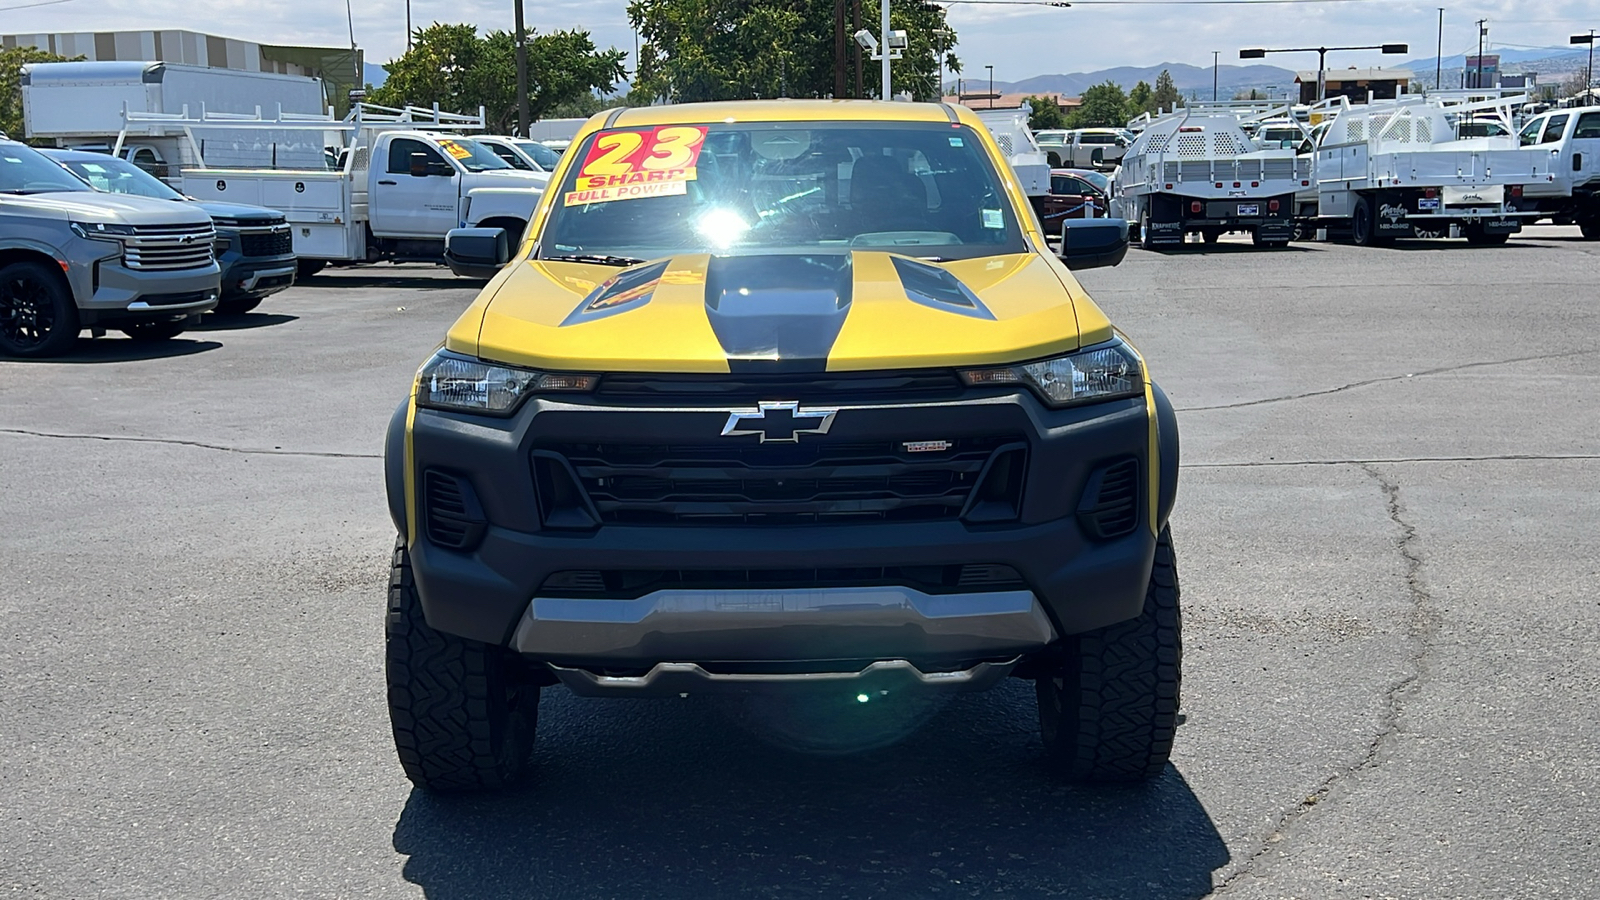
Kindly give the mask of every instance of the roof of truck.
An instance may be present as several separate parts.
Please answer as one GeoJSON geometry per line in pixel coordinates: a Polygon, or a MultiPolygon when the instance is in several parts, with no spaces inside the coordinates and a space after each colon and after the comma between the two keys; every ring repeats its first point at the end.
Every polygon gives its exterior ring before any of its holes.
{"type": "MultiPolygon", "coordinates": [[[[667,125],[690,122],[787,121],[795,122],[841,120],[872,121],[927,122],[949,121],[952,115],[971,115],[962,108],[929,103],[890,102],[856,100],[775,99],[678,104],[624,109],[609,125],[613,127],[629,127],[667,125]]],[[[595,117],[604,123],[611,112],[601,112],[595,117]]]]}

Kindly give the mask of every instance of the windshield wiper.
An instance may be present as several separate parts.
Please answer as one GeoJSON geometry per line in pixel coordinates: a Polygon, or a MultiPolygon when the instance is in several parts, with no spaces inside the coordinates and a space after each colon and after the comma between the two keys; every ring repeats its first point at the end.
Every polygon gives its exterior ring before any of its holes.
{"type": "Polygon", "coordinates": [[[643,259],[623,256],[584,254],[566,254],[564,255],[553,255],[540,257],[545,260],[566,261],[625,267],[636,265],[647,261],[643,259]]]}

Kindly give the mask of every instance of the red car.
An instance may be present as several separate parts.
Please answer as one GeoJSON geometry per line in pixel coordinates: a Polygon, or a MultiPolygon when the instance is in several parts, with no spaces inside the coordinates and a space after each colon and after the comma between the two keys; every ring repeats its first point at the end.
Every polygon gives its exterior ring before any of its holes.
{"type": "Polygon", "coordinates": [[[1101,173],[1075,169],[1051,169],[1050,194],[1030,198],[1047,234],[1060,235],[1062,219],[1107,217],[1109,210],[1109,179],[1101,173]]]}

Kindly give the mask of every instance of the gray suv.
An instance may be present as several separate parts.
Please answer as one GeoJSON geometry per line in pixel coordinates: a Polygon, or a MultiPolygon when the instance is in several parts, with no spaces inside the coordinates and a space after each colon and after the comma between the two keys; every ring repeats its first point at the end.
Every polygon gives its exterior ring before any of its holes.
{"type": "Polygon", "coordinates": [[[212,217],[217,236],[215,251],[222,274],[217,314],[241,314],[257,308],[265,297],[293,285],[297,265],[292,246],[292,233],[283,213],[263,207],[241,204],[194,200],[182,194],[132,162],[102,153],[79,150],[43,149],[44,153],[100,191],[148,197],[166,201],[195,203],[212,217]]]}
{"type": "Polygon", "coordinates": [[[70,350],[83,328],[98,336],[115,327],[136,340],[163,340],[180,334],[187,324],[217,305],[221,272],[212,251],[216,236],[210,216],[196,205],[100,193],[37,151],[18,142],[0,139],[0,355],[37,358],[60,355],[70,350]]]}

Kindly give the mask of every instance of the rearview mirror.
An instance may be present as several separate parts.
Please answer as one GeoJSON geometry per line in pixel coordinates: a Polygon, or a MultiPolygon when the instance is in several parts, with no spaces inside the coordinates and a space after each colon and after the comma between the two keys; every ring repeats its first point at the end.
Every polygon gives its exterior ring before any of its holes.
{"type": "Polygon", "coordinates": [[[463,277],[482,279],[492,278],[510,259],[509,239],[505,230],[498,228],[457,228],[449,231],[446,236],[445,260],[454,274],[463,277]]]}
{"type": "Polygon", "coordinates": [[[1125,257],[1129,246],[1129,227],[1126,219],[1108,218],[1064,219],[1060,257],[1073,270],[1119,265],[1125,257]]]}

